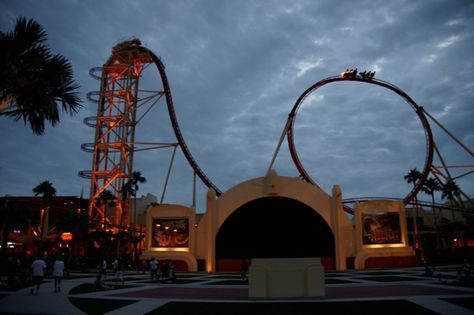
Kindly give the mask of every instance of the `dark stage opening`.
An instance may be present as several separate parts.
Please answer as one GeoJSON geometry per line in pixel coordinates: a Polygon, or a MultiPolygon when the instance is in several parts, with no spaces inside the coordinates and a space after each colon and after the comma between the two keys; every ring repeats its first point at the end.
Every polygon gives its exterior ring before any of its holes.
{"type": "Polygon", "coordinates": [[[268,258],[326,257],[334,257],[334,237],[330,228],[319,214],[311,208],[303,203],[293,199],[281,197],[267,197],[254,200],[240,207],[230,215],[220,228],[216,237],[216,259],[268,258]]]}

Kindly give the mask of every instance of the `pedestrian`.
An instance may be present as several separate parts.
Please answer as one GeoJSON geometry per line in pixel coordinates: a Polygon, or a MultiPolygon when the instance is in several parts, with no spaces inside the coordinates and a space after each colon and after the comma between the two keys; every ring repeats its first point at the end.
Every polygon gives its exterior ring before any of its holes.
{"type": "Polygon", "coordinates": [[[471,266],[467,259],[464,259],[464,264],[462,266],[462,271],[466,280],[469,280],[471,271],[471,266]]]}
{"type": "Polygon", "coordinates": [[[111,289],[111,287],[107,286],[105,283],[102,279],[102,274],[99,273],[96,278],[96,279],[94,283],[95,290],[100,291],[111,289]]]}
{"type": "Polygon", "coordinates": [[[175,266],[172,261],[169,261],[169,272],[168,270],[169,277],[168,282],[175,282],[176,280],[175,266]]]}
{"type": "Polygon", "coordinates": [[[114,273],[116,273],[118,271],[118,267],[119,263],[118,264],[118,259],[116,258],[112,263],[112,268],[114,273]]]}
{"type": "Polygon", "coordinates": [[[99,274],[105,278],[103,279],[105,279],[107,271],[107,260],[104,258],[100,264],[99,267],[99,274]]]}
{"type": "Polygon", "coordinates": [[[44,276],[44,270],[47,266],[44,260],[38,257],[33,262],[31,266],[32,274],[32,287],[30,291],[30,294],[34,294],[34,290],[36,286],[36,294],[38,294],[39,289],[44,276]]]}
{"type": "Polygon", "coordinates": [[[64,275],[64,262],[59,258],[57,258],[54,262],[53,267],[54,287],[54,292],[61,292],[61,281],[64,275]]]}
{"type": "Polygon", "coordinates": [[[146,272],[147,268],[147,264],[146,260],[142,260],[142,274],[144,275],[146,272]]]}
{"type": "Polygon", "coordinates": [[[169,279],[169,265],[168,260],[167,260],[163,262],[161,266],[161,277],[163,281],[165,281],[169,279]]]}
{"type": "Polygon", "coordinates": [[[458,285],[459,284],[464,284],[466,279],[465,278],[462,272],[462,270],[458,270],[457,273],[457,277],[456,277],[458,285]]]}
{"type": "Polygon", "coordinates": [[[113,262],[117,265],[115,267],[114,265],[115,274],[118,280],[119,282],[120,280],[121,285],[124,285],[124,274],[122,269],[121,268],[121,263],[120,265],[117,259],[113,262]]]}
{"type": "Polygon", "coordinates": [[[151,280],[159,280],[158,275],[158,270],[159,262],[155,259],[157,258],[153,257],[150,262],[150,272],[151,280]]]}
{"type": "Polygon", "coordinates": [[[241,276],[242,280],[246,280],[247,278],[248,267],[248,263],[246,259],[242,259],[241,264],[241,276]]]}

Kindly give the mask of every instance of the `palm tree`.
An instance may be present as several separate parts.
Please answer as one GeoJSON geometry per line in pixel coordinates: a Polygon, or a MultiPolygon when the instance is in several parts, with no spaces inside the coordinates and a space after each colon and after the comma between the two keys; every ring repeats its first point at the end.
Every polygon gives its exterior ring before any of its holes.
{"type": "Polygon", "coordinates": [[[136,205],[136,198],[139,188],[138,184],[141,183],[145,183],[147,179],[140,174],[142,173],[138,171],[134,171],[131,178],[123,185],[121,190],[122,196],[122,200],[124,203],[127,199],[129,195],[134,197],[134,222],[136,225],[136,212],[137,214],[136,205]]]}
{"type": "Polygon", "coordinates": [[[41,194],[45,203],[48,204],[52,201],[55,196],[56,192],[56,189],[54,188],[52,183],[47,180],[45,180],[32,189],[34,193],[36,197],[37,196],[41,194]]]}
{"type": "Polygon", "coordinates": [[[404,176],[404,178],[407,182],[408,183],[413,183],[414,188],[418,181],[422,179],[422,173],[420,172],[415,168],[413,169],[411,169],[408,174],[404,176]]]}
{"type": "MultiPolygon", "coordinates": [[[[444,200],[445,199],[449,200],[451,203],[455,203],[458,207],[459,205],[457,201],[456,202],[456,197],[460,197],[461,191],[459,187],[455,181],[451,179],[449,179],[446,183],[442,184],[442,194],[441,198],[444,200]]],[[[452,210],[452,220],[454,221],[455,217],[454,216],[454,210],[452,210]]]]}
{"type": "Polygon", "coordinates": [[[437,228],[437,215],[435,209],[435,202],[434,193],[441,190],[441,185],[439,181],[436,178],[430,177],[424,183],[422,187],[422,191],[431,196],[432,204],[432,208],[435,228],[437,228]]]}
{"type": "Polygon", "coordinates": [[[60,103],[63,110],[72,114],[76,113],[83,106],[76,90],[80,87],[74,83],[72,67],[68,60],[60,54],[53,55],[45,44],[47,34],[40,24],[33,20],[21,17],[16,20],[14,31],[8,32],[0,32],[0,115],[12,117],[17,121],[22,119],[25,124],[29,123],[34,134],[40,135],[44,133],[46,120],[53,126],[60,121],[58,103],[60,103]]]}
{"type": "Polygon", "coordinates": [[[41,227],[41,241],[39,251],[40,254],[42,254],[44,244],[46,240],[49,230],[49,217],[50,205],[56,193],[56,189],[54,188],[52,183],[46,180],[42,182],[32,189],[35,196],[42,195],[44,207],[44,213],[42,218],[41,227]]]}
{"type": "Polygon", "coordinates": [[[105,221],[106,207],[115,205],[116,198],[115,197],[112,192],[108,190],[105,190],[101,192],[96,200],[96,206],[101,208],[103,212],[103,220],[105,220],[101,223],[103,224],[103,229],[105,226],[105,221]]]}
{"type": "Polygon", "coordinates": [[[43,203],[45,204],[45,210],[42,225],[42,241],[45,243],[49,228],[49,213],[50,205],[56,193],[56,189],[54,188],[52,183],[46,180],[42,182],[32,189],[35,195],[35,196],[42,195],[43,199],[43,203]]]}
{"type": "Polygon", "coordinates": [[[134,206],[134,223],[136,226],[137,216],[137,203],[136,205],[137,197],[137,193],[139,189],[139,183],[144,183],[146,182],[146,178],[141,175],[141,172],[137,171],[135,171],[132,173],[131,184],[133,186],[134,206]]]}
{"type": "MultiPolygon", "coordinates": [[[[139,189],[139,183],[145,183],[147,179],[140,174],[142,173],[138,171],[134,171],[131,178],[124,184],[121,191],[122,193],[122,197],[123,203],[130,195],[134,197],[134,215],[133,222],[136,227],[137,220],[137,193],[139,189]]],[[[139,256],[136,255],[138,250],[137,245],[141,238],[140,234],[138,237],[132,237],[134,247],[132,260],[133,260],[135,264],[135,258],[139,256]]],[[[133,234],[137,232],[135,231],[133,234]]]]}
{"type": "Polygon", "coordinates": [[[129,197],[134,195],[134,190],[133,185],[131,179],[124,184],[123,185],[120,191],[121,192],[121,196],[122,202],[125,202],[129,197]]]}
{"type": "MultiPolygon", "coordinates": [[[[407,182],[408,183],[412,183],[414,188],[420,179],[421,180],[423,177],[421,172],[420,172],[415,168],[410,170],[408,174],[404,176],[404,178],[407,182]]],[[[418,204],[417,197],[415,194],[415,205],[414,226],[414,240],[415,246],[416,248],[419,240],[417,221],[418,217],[418,204]]]]}

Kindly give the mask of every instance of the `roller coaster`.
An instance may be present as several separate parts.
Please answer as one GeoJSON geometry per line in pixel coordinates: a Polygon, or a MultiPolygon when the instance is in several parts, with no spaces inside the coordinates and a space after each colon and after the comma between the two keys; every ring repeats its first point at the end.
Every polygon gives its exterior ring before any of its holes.
{"type": "MultiPolygon", "coordinates": [[[[294,142],[293,131],[295,118],[298,110],[306,98],[312,93],[323,86],[331,83],[345,81],[355,81],[378,86],[391,90],[401,97],[413,108],[419,119],[424,130],[426,141],[426,156],[422,172],[422,178],[416,182],[413,188],[403,200],[404,204],[409,204],[420,190],[424,182],[427,178],[431,169],[433,158],[433,138],[430,126],[423,111],[422,107],[418,106],[408,95],[399,88],[394,85],[384,81],[373,78],[373,75],[368,77],[364,75],[359,75],[356,70],[342,72],[341,76],[333,76],[322,80],[314,84],[306,90],[303,93],[297,100],[292,109],[289,115],[286,132],[290,153],[294,163],[299,172],[301,177],[306,181],[314,185],[317,185],[304,168],[298,156],[294,142]]],[[[346,207],[347,212],[352,213],[352,211],[346,207]]]]}
{"type": "MultiPolygon", "coordinates": [[[[166,147],[180,147],[187,161],[197,175],[206,186],[215,190],[218,196],[222,193],[205,174],[191,153],[180,130],[174,107],[171,91],[163,62],[150,50],[142,46],[138,38],[116,44],[113,48],[111,56],[103,66],[91,69],[90,75],[101,82],[100,91],[87,94],[89,100],[97,104],[97,116],[84,118],[85,125],[95,128],[94,142],[81,145],[82,150],[93,154],[91,170],[78,172],[80,176],[91,180],[89,211],[91,218],[102,221],[106,224],[119,224],[123,226],[129,226],[131,222],[130,205],[130,195],[123,189],[126,183],[131,180],[133,173],[133,162],[134,152],[166,147]],[[161,97],[165,99],[170,120],[177,143],[140,142],[135,140],[135,127],[161,97]],[[140,82],[143,72],[154,64],[162,81],[162,90],[152,91],[140,89],[140,82]],[[104,199],[115,204],[117,212],[111,215],[104,204],[104,199]],[[109,192],[109,196],[104,198],[105,191],[109,192]]],[[[401,89],[392,84],[374,77],[375,72],[367,71],[359,73],[353,69],[348,69],[340,75],[326,78],[314,84],[305,90],[296,101],[289,115],[268,170],[272,168],[284,138],[287,140],[291,157],[302,180],[317,186],[302,164],[294,143],[294,123],[297,112],[307,97],[323,86],[336,82],[355,81],[388,89],[404,99],[411,107],[420,120],[426,139],[426,155],[421,178],[403,200],[404,204],[411,203],[430,173],[441,175],[440,169],[433,166],[434,150],[438,153],[427,116],[440,125],[439,123],[401,89]]],[[[473,157],[473,153],[451,134],[447,133],[473,157]]],[[[445,171],[443,177],[450,179],[449,166],[443,165],[445,171]]],[[[344,209],[351,214],[352,209],[347,204],[344,209]]],[[[359,199],[355,198],[345,203],[348,204],[359,199]]]]}
{"type": "Polygon", "coordinates": [[[109,192],[106,202],[115,204],[118,213],[112,214],[116,217],[114,221],[124,225],[130,225],[130,196],[124,192],[123,188],[127,180],[132,179],[133,169],[133,152],[179,145],[188,162],[195,172],[207,187],[213,188],[219,196],[222,192],[212,183],[199,166],[188,148],[180,130],[174,108],[173,101],[164,65],[160,59],[150,50],[141,46],[139,40],[135,39],[114,46],[111,56],[103,67],[90,69],[91,76],[101,81],[101,88],[99,92],[92,92],[88,93],[88,99],[98,105],[97,116],[86,118],[83,122],[87,125],[95,128],[95,143],[86,143],[81,145],[82,150],[93,153],[92,171],[79,171],[80,176],[91,180],[89,211],[91,218],[102,220],[106,223],[111,223],[110,216],[106,212],[103,195],[105,191],[109,192]],[[158,100],[165,97],[170,120],[178,143],[145,143],[135,141],[135,128],[141,119],[158,100]],[[142,72],[151,65],[155,65],[160,75],[163,91],[149,91],[140,90],[139,83],[142,72]],[[142,115],[138,116],[138,109],[150,104],[142,115]],[[101,76],[97,75],[98,71],[102,71],[101,76]]]}

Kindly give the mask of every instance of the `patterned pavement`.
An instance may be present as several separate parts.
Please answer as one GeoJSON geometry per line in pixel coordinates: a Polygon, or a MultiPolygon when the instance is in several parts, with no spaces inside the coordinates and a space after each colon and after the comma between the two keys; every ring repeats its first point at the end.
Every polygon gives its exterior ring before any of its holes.
{"type": "MultiPolygon", "coordinates": [[[[116,288],[109,290],[75,294],[71,289],[87,284],[91,286],[95,278],[93,274],[72,274],[70,278],[63,281],[63,289],[61,293],[54,293],[52,280],[47,278],[38,295],[29,295],[29,288],[12,292],[0,291],[0,314],[62,314],[73,315],[86,313],[73,304],[71,300],[101,299],[109,301],[109,305],[120,302],[124,304],[106,313],[111,315],[130,314],[144,314],[172,301],[179,302],[192,301],[254,303],[248,299],[248,285],[237,274],[227,273],[210,274],[204,273],[179,273],[176,283],[159,283],[150,280],[149,275],[127,273],[125,277],[125,285],[121,286],[113,275],[107,275],[106,284],[116,288]]],[[[324,299],[313,300],[318,302],[331,301],[360,301],[404,299],[440,314],[474,314],[474,307],[456,301],[474,300],[474,286],[461,286],[456,279],[456,272],[460,266],[437,267],[437,277],[424,277],[422,268],[413,268],[334,272],[325,273],[326,295],[324,299]]]]}

